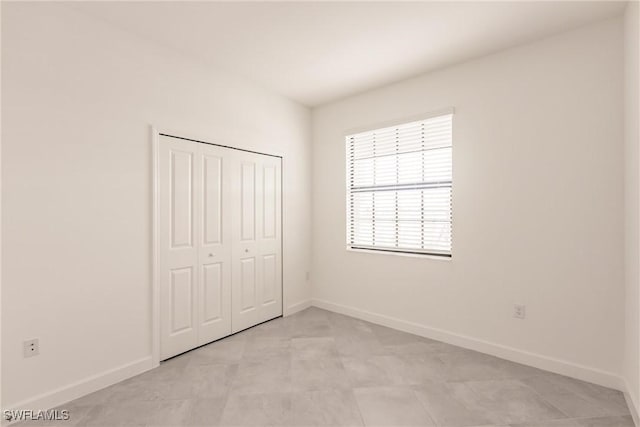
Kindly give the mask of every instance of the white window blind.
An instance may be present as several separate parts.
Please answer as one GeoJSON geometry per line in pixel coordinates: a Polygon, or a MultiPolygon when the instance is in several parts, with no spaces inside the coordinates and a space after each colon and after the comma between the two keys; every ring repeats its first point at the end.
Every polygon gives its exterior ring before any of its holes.
{"type": "Polygon", "coordinates": [[[452,113],[423,120],[346,136],[348,181],[347,186],[347,246],[354,249],[367,249],[451,256],[452,201],[452,113]]]}

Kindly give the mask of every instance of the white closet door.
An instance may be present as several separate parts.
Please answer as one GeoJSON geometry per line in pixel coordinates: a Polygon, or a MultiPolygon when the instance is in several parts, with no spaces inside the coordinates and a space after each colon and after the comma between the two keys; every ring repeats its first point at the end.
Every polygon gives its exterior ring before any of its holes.
{"type": "Polygon", "coordinates": [[[198,302],[198,344],[201,345],[231,334],[231,248],[232,240],[230,194],[230,159],[227,154],[230,150],[206,144],[199,144],[198,159],[201,171],[201,191],[200,220],[199,259],[198,263],[199,273],[198,302]]]}
{"type": "Polygon", "coordinates": [[[232,331],[236,332],[272,318],[282,315],[281,227],[281,158],[244,152],[236,150],[234,157],[232,184],[232,200],[235,212],[233,226],[232,264],[233,264],[232,283],[232,331]]]}
{"type": "Polygon", "coordinates": [[[158,148],[159,198],[159,262],[161,341],[161,361],[168,358],[262,322],[282,315],[281,222],[281,158],[260,155],[161,135],[158,148]]]}
{"type": "Polygon", "coordinates": [[[161,324],[161,358],[165,359],[190,349],[198,345],[198,310],[197,306],[198,280],[198,239],[200,225],[196,215],[199,209],[198,199],[200,178],[197,155],[198,144],[179,140],[161,136],[159,150],[159,247],[159,269],[161,324]]]}
{"type": "Polygon", "coordinates": [[[224,148],[161,136],[159,145],[160,251],[161,356],[163,360],[198,346],[231,334],[231,237],[230,180],[231,170],[228,163],[232,160],[224,148]]]}

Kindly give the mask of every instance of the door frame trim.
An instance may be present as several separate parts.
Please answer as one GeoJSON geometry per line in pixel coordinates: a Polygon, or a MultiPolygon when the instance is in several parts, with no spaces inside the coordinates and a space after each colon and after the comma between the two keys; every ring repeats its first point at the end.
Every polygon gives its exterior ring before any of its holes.
{"type": "Polygon", "coordinates": [[[150,297],[151,305],[151,358],[152,368],[160,365],[160,355],[161,327],[159,270],[160,266],[159,253],[159,213],[160,209],[159,184],[159,145],[161,135],[193,142],[217,146],[224,148],[242,151],[279,158],[281,159],[281,224],[280,235],[281,241],[281,287],[282,291],[281,304],[281,313],[285,315],[284,306],[285,296],[284,279],[285,275],[284,268],[284,200],[285,196],[284,189],[284,175],[285,157],[282,152],[266,153],[252,147],[244,148],[242,144],[232,143],[213,143],[208,141],[219,139],[213,136],[207,137],[195,137],[188,132],[165,129],[150,125],[151,157],[151,167],[152,219],[151,242],[151,293],[150,297]]]}

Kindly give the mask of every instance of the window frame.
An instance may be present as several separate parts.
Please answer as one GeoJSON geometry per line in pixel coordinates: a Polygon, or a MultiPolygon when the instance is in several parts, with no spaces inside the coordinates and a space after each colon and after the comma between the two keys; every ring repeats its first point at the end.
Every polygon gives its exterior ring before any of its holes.
{"type": "Polygon", "coordinates": [[[411,257],[431,259],[445,261],[450,261],[453,257],[453,205],[454,185],[453,166],[455,154],[454,145],[454,122],[455,110],[452,106],[427,113],[403,118],[371,125],[363,126],[347,130],[343,132],[345,176],[345,224],[346,250],[350,252],[411,257]],[[443,115],[451,115],[451,145],[452,149],[451,160],[452,173],[451,180],[451,247],[448,253],[439,253],[435,250],[431,252],[424,251],[416,251],[409,248],[404,249],[382,248],[377,248],[361,246],[352,246],[350,240],[350,195],[351,191],[349,179],[350,174],[349,147],[348,137],[359,133],[370,132],[377,130],[435,118],[443,115]]]}

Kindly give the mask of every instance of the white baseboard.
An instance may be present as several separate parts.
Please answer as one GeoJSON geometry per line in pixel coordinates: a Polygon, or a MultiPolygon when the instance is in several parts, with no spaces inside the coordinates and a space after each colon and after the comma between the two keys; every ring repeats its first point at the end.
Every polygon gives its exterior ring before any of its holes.
{"type": "MultiPolygon", "coordinates": [[[[3,405],[3,410],[45,410],[50,409],[114,384],[142,373],[156,367],[151,356],[138,360],[70,384],[41,394],[29,399],[24,400],[13,404],[3,405]]],[[[305,309],[311,306],[311,300],[307,300],[298,302],[287,307],[283,315],[287,316],[305,309]]],[[[3,418],[0,425],[4,426],[9,424],[3,418]]]]}
{"type": "Polygon", "coordinates": [[[563,360],[550,357],[494,343],[400,319],[330,302],[324,300],[312,299],[313,306],[342,314],[420,336],[488,354],[504,359],[571,377],[625,392],[625,384],[621,377],[613,373],[563,360]]]}
{"type": "Polygon", "coordinates": [[[310,307],[312,304],[311,300],[304,300],[290,305],[285,309],[284,316],[288,316],[296,313],[310,307]]]}
{"type": "Polygon", "coordinates": [[[631,392],[631,387],[625,382],[626,389],[624,395],[627,405],[630,411],[634,422],[637,427],[640,427],[639,408],[640,408],[639,403],[636,398],[634,398],[635,394],[631,392]]]}
{"type": "MultiPolygon", "coordinates": [[[[298,302],[287,307],[284,314],[287,316],[313,306],[428,338],[493,355],[505,359],[623,391],[636,425],[640,427],[638,419],[638,404],[630,393],[625,381],[615,374],[578,364],[537,354],[447,331],[422,325],[412,322],[322,300],[315,299],[298,302]]],[[[44,410],[53,408],[154,368],[151,356],[135,361],[17,403],[7,405],[2,409],[17,410],[44,410]]]]}
{"type": "Polygon", "coordinates": [[[32,398],[4,406],[2,410],[45,410],[54,408],[70,401],[86,395],[154,368],[151,356],[138,360],[103,372],[59,388],[43,393],[32,398]]]}

